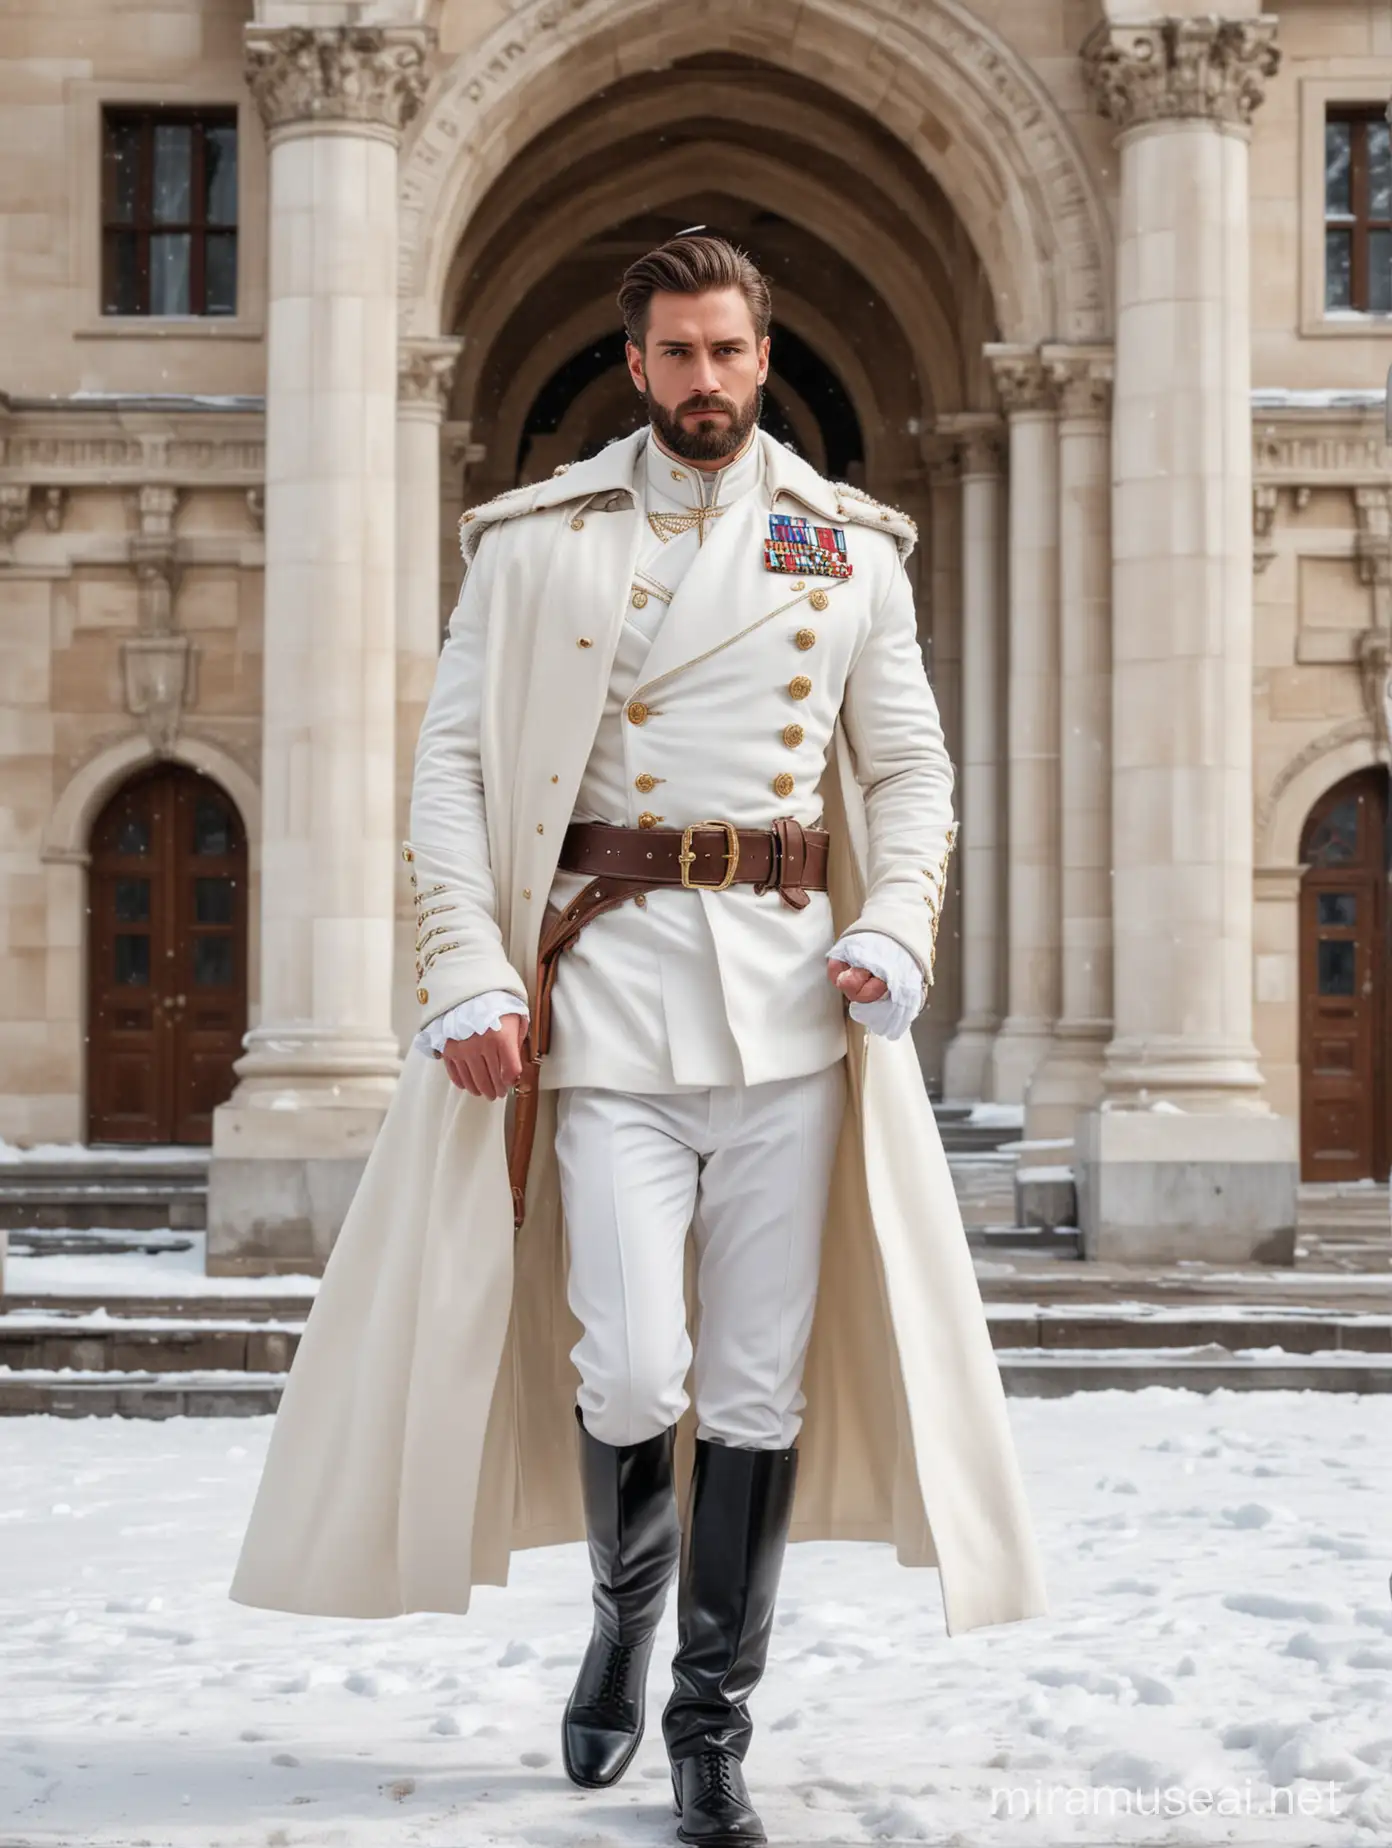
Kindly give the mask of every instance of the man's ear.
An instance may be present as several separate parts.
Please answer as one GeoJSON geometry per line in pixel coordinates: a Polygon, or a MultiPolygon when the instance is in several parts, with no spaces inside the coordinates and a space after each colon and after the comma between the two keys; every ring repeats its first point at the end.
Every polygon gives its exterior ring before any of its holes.
{"type": "Polygon", "coordinates": [[[760,342],[757,350],[759,367],[757,377],[757,383],[763,385],[766,381],[768,375],[771,347],[771,336],[765,335],[760,342]]]}
{"type": "Polygon", "coordinates": [[[647,389],[643,355],[642,349],[630,340],[626,342],[625,353],[630,376],[637,390],[641,393],[647,389]]]}

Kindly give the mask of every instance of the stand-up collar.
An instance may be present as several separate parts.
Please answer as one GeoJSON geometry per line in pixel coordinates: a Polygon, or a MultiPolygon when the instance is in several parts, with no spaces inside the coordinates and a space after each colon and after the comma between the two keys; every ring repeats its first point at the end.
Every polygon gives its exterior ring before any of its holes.
{"type": "Polygon", "coordinates": [[[701,470],[667,452],[658,442],[650,427],[644,450],[640,474],[649,507],[682,510],[727,506],[757,485],[764,473],[764,450],[757,427],[751,432],[741,452],[719,470],[701,470]]]}

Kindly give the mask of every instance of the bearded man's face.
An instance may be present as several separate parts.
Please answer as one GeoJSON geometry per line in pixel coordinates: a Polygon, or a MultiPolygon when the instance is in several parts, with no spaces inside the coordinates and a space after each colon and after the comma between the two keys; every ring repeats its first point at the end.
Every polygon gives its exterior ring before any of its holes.
{"type": "Polygon", "coordinates": [[[667,450],[695,464],[716,464],[740,450],[758,420],[770,346],[769,336],[758,339],[745,297],[737,287],[692,296],[659,291],[652,296],[643,349],[627,344],[630,373],[643,396],[655,432],[667,450]]]}

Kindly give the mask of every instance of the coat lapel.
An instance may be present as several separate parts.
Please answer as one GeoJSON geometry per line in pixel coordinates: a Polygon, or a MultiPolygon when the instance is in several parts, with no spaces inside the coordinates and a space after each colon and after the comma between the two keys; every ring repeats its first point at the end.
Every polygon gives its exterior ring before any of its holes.
{"type": "Polygon", "coordinates": [[[763,487],[745,496],[717,521],[675,592],[631,693],[637,697],[740,640],[773,617],[803,602],[819,589],[831,595],[850,580],[810,576],[801,578],[769,570],[763,560],[770,511],[813,512],[824,520],[835,521],[837,510],[820,478],[776,440],[761,432],[766,472],[763,487]]]}

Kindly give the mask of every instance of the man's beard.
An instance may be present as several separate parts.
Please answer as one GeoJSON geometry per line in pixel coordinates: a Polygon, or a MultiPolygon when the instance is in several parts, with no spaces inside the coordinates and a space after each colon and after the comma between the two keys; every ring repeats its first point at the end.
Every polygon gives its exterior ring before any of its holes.
{"type": "Polygon", "coordinates": [[[672,453],[693,462],[712,461],[734,454],[742,447],[759,418],[762,406],[763,388],[757,385],[743,407],[737,407],[733,400],[721,394],[687,397],[671,413],[655,399],[648,388],[643,394],[651,424],[662,442],[672,453]],[[722,411],[728,414],[728,422],[722,426],[712,421],[700,423],[693,430],[683,427],[682,414],[701,409],[722,411]]]}

